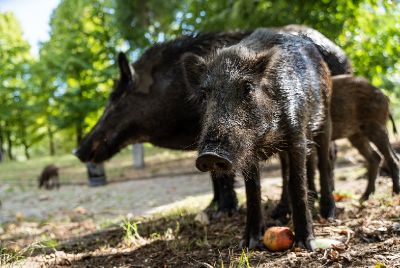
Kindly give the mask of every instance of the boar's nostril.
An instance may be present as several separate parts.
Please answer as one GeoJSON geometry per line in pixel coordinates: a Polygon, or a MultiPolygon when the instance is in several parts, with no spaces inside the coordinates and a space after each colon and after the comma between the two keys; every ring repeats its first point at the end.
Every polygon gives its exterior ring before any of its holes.
{"type": "Polygon", "coordinates": [[[231,169],[230,164],[228,161],[217,161],[219,162],[215,162],[215,169],[218,170],[229,170],[231,169]]]}
{"type": "Polygon", "coordinates": [[[211,170],[209,165],[202,163],[196,165],[199,170],[203,172],[209,171],[211,170]]]}
{"type": "Polygon", "coordinates": [[[206,152],[208,153],[203,153],[197,158],[196,162],[196,166],[199,170],[204,172],[207,171],[229,171],[232,169],[232,165],[231,161],[230,161],[224,157],[221,156],[216,153],[212,152],[206,152]]]}

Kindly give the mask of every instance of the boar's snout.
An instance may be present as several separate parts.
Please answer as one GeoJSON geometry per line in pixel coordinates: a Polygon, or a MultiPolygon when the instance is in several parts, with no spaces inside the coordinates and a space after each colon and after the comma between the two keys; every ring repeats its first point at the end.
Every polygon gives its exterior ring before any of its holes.
{"type": "Polygon", "coordinates": [[[73,155],[77,157],[80,161],[85,162],[89,161],[90,156],[90,152],[87,151],[89,150],[84,150],[84,147],[83,149],[81,145],[80,147],[74,149],[73,151],[73,155]]]}
{"type": "Polygon", "coordinates": [[[80,161],[84,162],[88,162],[93,161],[95,156],[98,152],[101,147],[99,142],[93,142],[92,139],[85,139],[80,143],[79,147],[75,149],[73,153],[80,161]]]}
{"type": "Polygon", "coordinates": [[[202,152],[204,153],[200,154],[196,160],[196,166],[199,170],[203,172],[210,171],[230,171],[232,168],[232,163],[229,159],[214,152],[202,152]]]}

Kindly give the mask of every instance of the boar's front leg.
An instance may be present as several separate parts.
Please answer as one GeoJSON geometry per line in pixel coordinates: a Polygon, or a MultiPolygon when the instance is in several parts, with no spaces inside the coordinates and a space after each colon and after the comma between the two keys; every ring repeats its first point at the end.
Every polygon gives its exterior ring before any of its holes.
{"type": "Polygon", "coordinates": [[[288,185],[292,211],[292,216],[295,234],[295,239],[297,246],[305,248],[311,251],[315,249],[314,241],[314,237],[311,216],[308,206],[307,198],[306,175],[306,159],[307,143],[305,137],[301,137],[291,141],[288,145],[289,171],[289,178],[288,185]]]}
{"type": "Polygon", "coordinates": [[[219,218],[225,214],[230,216],[237,211],[238,207],[238,202],[236,194],[234,190],[234,180],[235,174],[232,172],[223,172],[225,173],[217,172],[212,172],[212,177],[218,181],[218,192],[219,190],[218,197],[219,197],[217,207],[217,211],[213,218],[219,218]]]}
{"type": "MultiPolygon", "coordinates": [[[[289,221],[288,217],[291,213],[289,197],[288,183],[289,177],[289,168],[288,157],[286,152],[280,152],[279,155],[281,164],[282,176],[282,190],[281,197],[279,202],[272,212],[271,217],[276,220],[278,220],[282,223],[285,224],[289,221]]],[[[307,178],[308,196],[308,200],[309,208],[314,211],[314,203],[318,196],[314,180],[315,176],[315,168],[314,170],[315,162],[315,158],[313,152],[307,157],[306,167],[307,169],[307,178]]]]}
{"type": "Polygon", "coordinates": [[[335,216],[335,202],[333,196],[334,186],[333,175],[333,171],[330,154],[331,136],[331,127],[330,118],[328,117],[324,126],[320,133],[314,138],[317,144],[318,164],[318,168],[320,175],[320,190],[321,194],[320,201],[320,213],[323,218],[329,219],[333,219],[335,216]]]}
{"type": "Polygon", "coordinates": [[[261,192],[260,177],[259,166],[257,162],[248,168],[243,171],[244,181],[245,179],[246,199],[247,211],[245,233],[243,239],[240,244],[240,247],[246,247],[252,249],[261,247],[261,242],[263,227],[263,223],[261,205],[261,192]]]}
{"type": "Polygon", "coordinates": [[[212,180],[214,197],[210,204],[206,209],[206,212],[212,213],[212,218],[219,218],[224,215],[230,216],[238,210],[238,200],[236,194],[234,190],[234,180],[235,174],[232,172],[225,172],[227,173],[219,172],[211,172],[211,178],[212,180]]]}
{"type": "Polygon", "coordinates": [[[208,206],[206,207],[205,212],[210,213],[212,213],[218,210],[219,196],[220,189],[219,184],[218,178],[217,177],[212,175],[210,172],[212,184],[213,190],[213,198],[208,206]]]}
{"type": "Polygon", "coordinates": [[[272,218],[280,221],[281,223],[285,224],[289,221],[288,216],[291,213],[289,200],[288,185],[288,178],[289,174],[288,157],[286,152],[280,152],[279,155],[280,160],[281,164],[282,182],[282,188],[281,197],[279,202],[272,212],[271,216],[272,218]]]}

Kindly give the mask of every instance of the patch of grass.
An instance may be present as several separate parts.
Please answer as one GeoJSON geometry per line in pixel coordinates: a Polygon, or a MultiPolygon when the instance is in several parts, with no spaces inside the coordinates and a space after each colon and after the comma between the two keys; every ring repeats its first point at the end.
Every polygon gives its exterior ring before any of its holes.
{"type": "Polygon", "coordinates": [[[243,250],[242,251],[242,252],[239,258],[239,259],[238,263],[236,267],[241,267],[250,268],[249,259],[249,253],[247,251],[243,250]]]}
{"type": "Polygon", "coordinates": [[[21,263],[29,257],[32,256],[33,252],[38,251],[44,253],[48,252],[50,250],[55,251],[58,245],[58,241],[53,239],[48,239],[50,240],[46,240],[36,243],[34,243],[23,248],[18,250],[11,249],[7,247],[0,243],[0,267],[15,267],[14,263],[19,263],[20,266],[24,265],[21,263]]]}
{"type": "MultiPolygon", "coordinates": [[[[237,260],[232,260],[232,258],[234,258],[235,254],[232,252],[229,253],[230,258],[230,262],[229,262],[227,267],[230,268],[251,268],[249,258],[250,258],[250,254],[247,250],[243,249],[240,255],[237,260]]],[[[220,264],[219,268],[225,268],[224,262],[221,258],[220,264]]]]}
{"type": "Polygon", "coordinates": [[[26,258],[23,253],[22,255],[21,252],[22,251],[16,251],[5,248],[1,243],[0,246],[0,266],[2,267],[6,267],[9,265],[11,268],[11,264],[15,262],[20,261],[26,258]]]}
{"type": "Polygon", "coordinates": [[[47,239],[49,240],[44,240],[35,245],[35,248],[38,249],[47,250],[52,249],[50,250],[55,250],[59,244],[57,240],[53,239],[47,239]]]}
{"type": "Polygon", "coordinates": [[[124,220],[121,226],[124,230],[124,242],[129,246],[134,245],[138,245],[142,244],[145,240],[140,236],[138,229],[138,224],[140,224],[140,222],[132,222],[129,220],[124,220]]]}

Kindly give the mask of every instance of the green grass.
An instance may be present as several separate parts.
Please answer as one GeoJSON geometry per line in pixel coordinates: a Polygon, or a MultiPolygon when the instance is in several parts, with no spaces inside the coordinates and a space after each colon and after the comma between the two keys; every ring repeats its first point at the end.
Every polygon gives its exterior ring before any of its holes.
{"type": "Polygon", "coordinates": [[[130,246],[133,244],[139,244],[144,240],[140,235],[138,229],[138,224],[140,224],[140,222],[132,222],[127,219],[125,219],[121,225],[124,230],[125,234],[124,235],[124,240],[127,245],[130,246]]]}
{"type": "Polygon", "coordinates": [[[246,251],[244,250],[243,249],[237,265],[236,267],[243,267],[250,268],[249,259],[249,253],[246,251]]]}
{"type": "MultiPolygon", "coordinates": [[[[86,168],[84,164],[79,161],[76,157],[71,154],[64,154],[66,155],[50,156],[36,157],[29,160],[21,161],[6,161],[0,164],[0,183],[9,183],[23,185],[37,185],[37,178],[45,166],[49,164],[54,164],[61,168],[59,173],[61,184],[68,183],[75,183],[77,182],[86,183],[87,179],[86,168]]],[[[124,170],[132,168],[132,155],[131,146],[123,150],[105,163],[106,167],[106,173],[108,178],[119,177],[122,175],[124,170]]],[[[177,156],[183,152],[167,150],[152,146],[149,144],[145,144],[145,161],[157,156],[161,157],[165,155],[170,156],[177,156]]]]}
{"type": "Polygon", "coordinates": [[[4,247],[0,244],[0,266],[3,267],[7,267],[7,265],[11,266],[11,264],[15,262],[20,261],[26,258],[21,252],[16,252],[12,250],[10,250],[4,247]]]}

